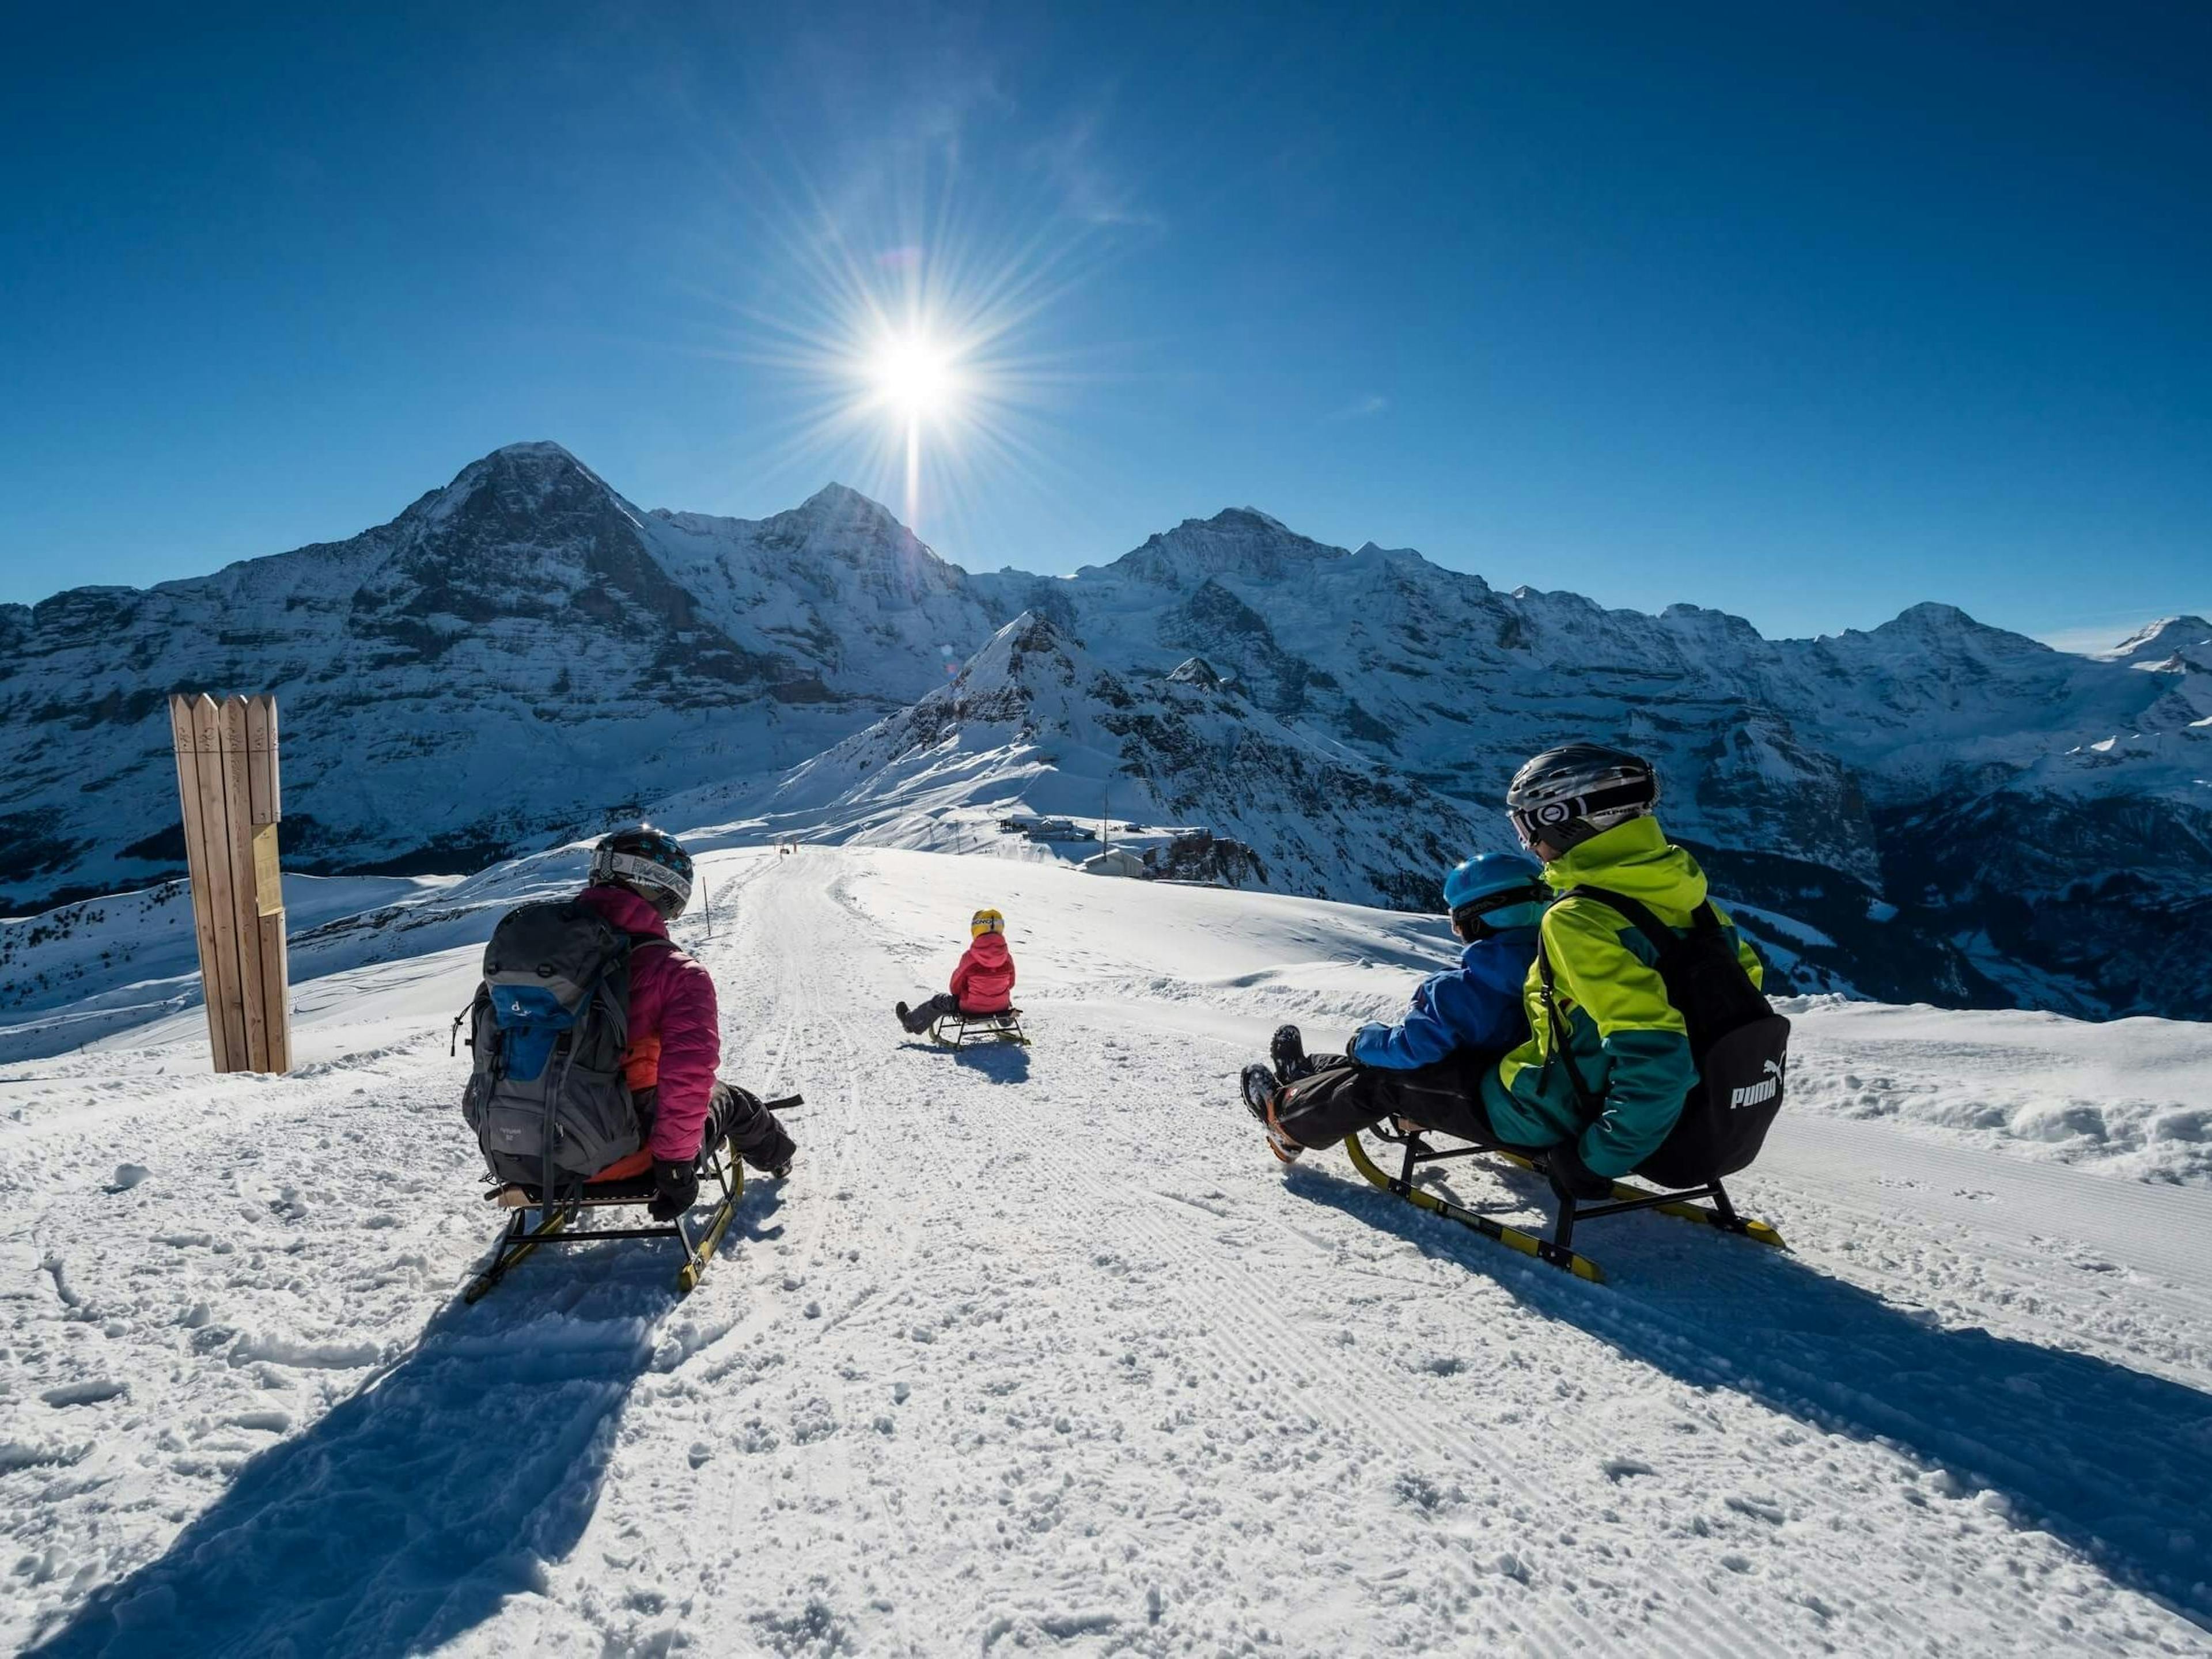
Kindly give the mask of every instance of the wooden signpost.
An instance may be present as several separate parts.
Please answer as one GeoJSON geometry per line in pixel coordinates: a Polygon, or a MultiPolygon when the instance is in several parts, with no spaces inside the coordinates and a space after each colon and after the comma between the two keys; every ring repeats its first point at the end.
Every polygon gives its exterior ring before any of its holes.
{"type": "Polygon", "coordinates": [[[276,709],[273,696],[232,697],[220,704],[204,695],[171,696],[170,705],[192,904],[215,1070],[286,1073],[291,1056],[284,917],[276,825],[281,816],[276,709]]]}

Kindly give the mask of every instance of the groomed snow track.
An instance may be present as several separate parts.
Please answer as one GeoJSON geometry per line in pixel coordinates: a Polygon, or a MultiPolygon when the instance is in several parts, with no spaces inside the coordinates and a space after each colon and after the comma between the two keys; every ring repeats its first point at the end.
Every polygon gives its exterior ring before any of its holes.
{"type": "MultiPolygon", "coordinates": [[[[650,1245],[545,1252],[476,1308],[456,1297],[497,1230],[459,1121],[441,1020],[468,993],[473,950],[380,963],[302,988],[302,1073],[283,1081],[205,1077],[193,1011],[70,1055],[1,1069],[0,1641],[37,1656],[776,1653],[2212,1653],[2212,1198],[1836,1118],[1789,1117],[1741,1195],[1789,1237],[1788,1255],[1647,1216],[1606,1224],[1607,1285],[1582,1285],[1366,1188],[1334,1152],[1279,1175],[1235,1100],[1235,1073],[1286,1015],[1330,1035],[1416,964],[1403,918],[1301,901],[1103,881],[1047,867],[812,848],[715,854],[717,936],[688,936],[723,985],[727,1073],[763,1092],[805,1092],[791,1182],[752,1183],[714,1273],[679,1304],[650,1245]],[[890,1005],[939,983],[975,903],[1006,909],[1035,1045],[948,1052],[899,1033],[890,1005]]],[[[1501,1209],[1535,1195],[1528,1177],[1466,1170],[1447,1177],[1461,1202],[1501,1209]]]]}

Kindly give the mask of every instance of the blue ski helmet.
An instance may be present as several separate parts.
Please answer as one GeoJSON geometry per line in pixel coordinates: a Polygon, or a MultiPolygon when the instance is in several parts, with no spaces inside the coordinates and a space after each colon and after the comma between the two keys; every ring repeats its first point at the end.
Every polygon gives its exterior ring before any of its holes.
{"type": "Polygon", "coordinates": [[[1444,878],[1444,896],[1455,926],[1463,937],[1474,939],[1498,929],[1536,925],[1551,897],[1541,879],[1540,866],[1532,860],[1519,854],[1496,852],[1480,854],[1455,866],[1444,878]],[[1470,931],[1478,921],[1482,932],[1470,931]]]}

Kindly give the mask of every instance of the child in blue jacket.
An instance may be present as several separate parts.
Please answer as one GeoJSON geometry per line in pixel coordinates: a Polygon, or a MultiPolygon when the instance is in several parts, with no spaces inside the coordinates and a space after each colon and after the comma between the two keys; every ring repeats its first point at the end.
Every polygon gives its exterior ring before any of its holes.
{"type": "Polygon", "coordinates": [[[1263,1125],[1276,1157],[1288,1164],[1307,1147],[1328,1146],[1387,1115],[1406,1115],[1444,1133],[1486,1139],[1462,1077],[1469,1054],[1493,1059],[1526,1039],[1523,987],[1536,956],[1538,923],[1550,896],[1535,862],[1517,854],[1480,854],[1449,872],[1443,887],[1455,934],[1466,943],[1458,969],[1431,975],[1417,988],[1406,1015],[1395,1026],[1372,1022],[1357,1032],[1346,1055],[1306,1056],[1297,1026],[1279,1029],[1272,1046],[1273,1066],[1247,1066],[1243,1081],[1247,1105],[1263,1125]]]}

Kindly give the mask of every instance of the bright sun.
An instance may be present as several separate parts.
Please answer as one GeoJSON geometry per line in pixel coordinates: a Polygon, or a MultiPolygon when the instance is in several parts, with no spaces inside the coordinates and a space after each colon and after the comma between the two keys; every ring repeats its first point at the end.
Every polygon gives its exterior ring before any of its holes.
{"type": "Polygon", "coordinates": [[[884,341],[870,364],[870,378],[883,402],[908,418],[924,418],[945,412],[959,391],[949,352],[928,337],[918,334],[884,341]]]}

